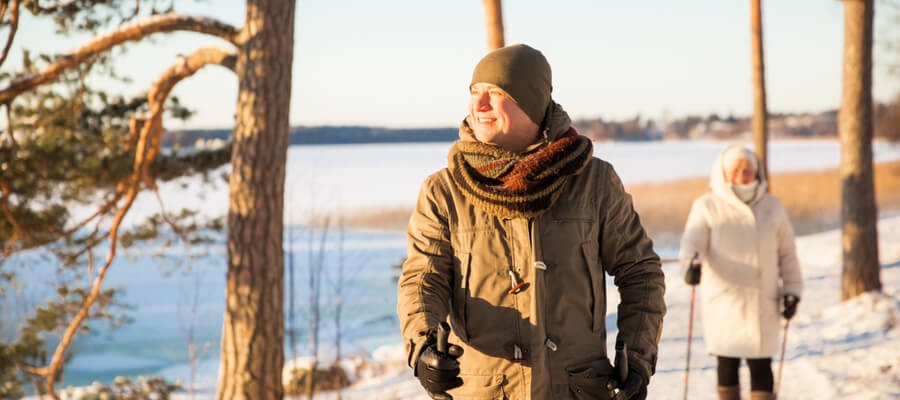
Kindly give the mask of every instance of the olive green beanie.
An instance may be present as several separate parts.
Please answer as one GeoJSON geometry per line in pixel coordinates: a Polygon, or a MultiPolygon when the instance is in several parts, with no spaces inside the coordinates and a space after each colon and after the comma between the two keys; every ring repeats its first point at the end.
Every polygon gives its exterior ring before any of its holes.
{"type": "Polygon", "coordinates": [[[543,54],[538,50],[523,44],[517,44],[493,50],[482,58],[475,68],[470,86],[476,83],[489,83],[497,86],[509,94],[518,105],[539,127],[542,123],[551,98],[552,85],[550,66],[543,54]]]}

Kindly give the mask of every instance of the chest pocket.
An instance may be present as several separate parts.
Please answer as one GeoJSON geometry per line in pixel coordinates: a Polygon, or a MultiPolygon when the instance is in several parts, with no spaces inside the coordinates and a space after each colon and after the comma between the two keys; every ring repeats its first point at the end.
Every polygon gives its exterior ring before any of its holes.
{"type": "Polygon", "coordinates": [[[451,234],[451,242],[454,249],[454,278],[451,320],[454,330],[463,341],[470,343],[489,332],[501,332],[515,320],[513,315],[508,315],[514,308],[508,295],[509,283],[507,272],[509,265],[508,244],[504,242],[502,232],[493,227],[479,227],[459,230],[451,234]]]}
{"type": "Polygon", "coordinates": [[[548,271],[544,275],[547,288],[546,315],[551,326],[563,326],[573,328],[572,324],[577,324],[580,329],[596,332],[602,329],[603,323],[602,302],[606,300],[602,297],[603,273],[599,264],[597,236],[598,223],[591,209],[581,209],[565,208],[561,210],[554,210],[540,220],[541,252],[548,265],[548,271]]]}

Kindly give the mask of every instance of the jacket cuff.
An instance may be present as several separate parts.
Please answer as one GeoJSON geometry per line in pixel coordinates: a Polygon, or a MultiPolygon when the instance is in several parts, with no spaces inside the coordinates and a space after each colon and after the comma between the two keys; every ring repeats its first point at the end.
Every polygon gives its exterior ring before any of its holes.
{"type": "Polygon", "coordinates": [[[424,336],[414,339],[409,339],[407,343],[407,365],[412,368],[415,374],[416,367],[416,363],[420,355],[423,350],[427,337],[423,335],[424,336]]]}
{"type": "Polygon", "coordinates": [[[422,318],[417,321],[412,323],[410,328],[407,332],[411,336],[403,338],[406,340],[407,360],[407,365],[415,370],[415,365],[427,339],[428,326],[422,318]]]}

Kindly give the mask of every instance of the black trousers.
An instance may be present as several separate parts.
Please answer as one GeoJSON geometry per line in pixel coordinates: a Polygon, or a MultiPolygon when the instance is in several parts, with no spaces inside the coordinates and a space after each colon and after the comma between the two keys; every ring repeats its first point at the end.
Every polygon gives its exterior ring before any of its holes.
{"type": "MultiPolygon", "coordinates": [[[[751,391],[758,391],[773,392],[774,381],[771,363],[771,358],[763,358],[761,359],[746,359],[750,371],[751,383],[751,391]]],[[[740,359],[727,357],[717,356],[718,363],[717,372],[719,386],[735,386],[739,385],[739,378],[738,371],[740,364],[740,359]]]]}

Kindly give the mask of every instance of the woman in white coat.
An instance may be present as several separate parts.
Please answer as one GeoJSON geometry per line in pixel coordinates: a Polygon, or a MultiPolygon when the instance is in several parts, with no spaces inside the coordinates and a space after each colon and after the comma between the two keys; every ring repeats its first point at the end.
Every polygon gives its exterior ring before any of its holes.
{"type": "Polygon", "coordinates": [[[685,280],[690,284],[700,284],[702,305],[704,340],[708,352],[718,357],[718,393],[720,399],[739,400],[738,367],[742,358],[747,360],[751,378],[751,400],[774,399],[771,360],[779,348],[782,316],[788,319],[793,316],[802,291],[802,278],[796,255],[792,226],[781,202],[768,193],[766,180],[758,171],[758,160],[752,152],[740,146],[730,146],[719,157],[713,167],[710,182],[712,191],[695,200],[687,221],[681,245],[680,254],[685,280]]]}

